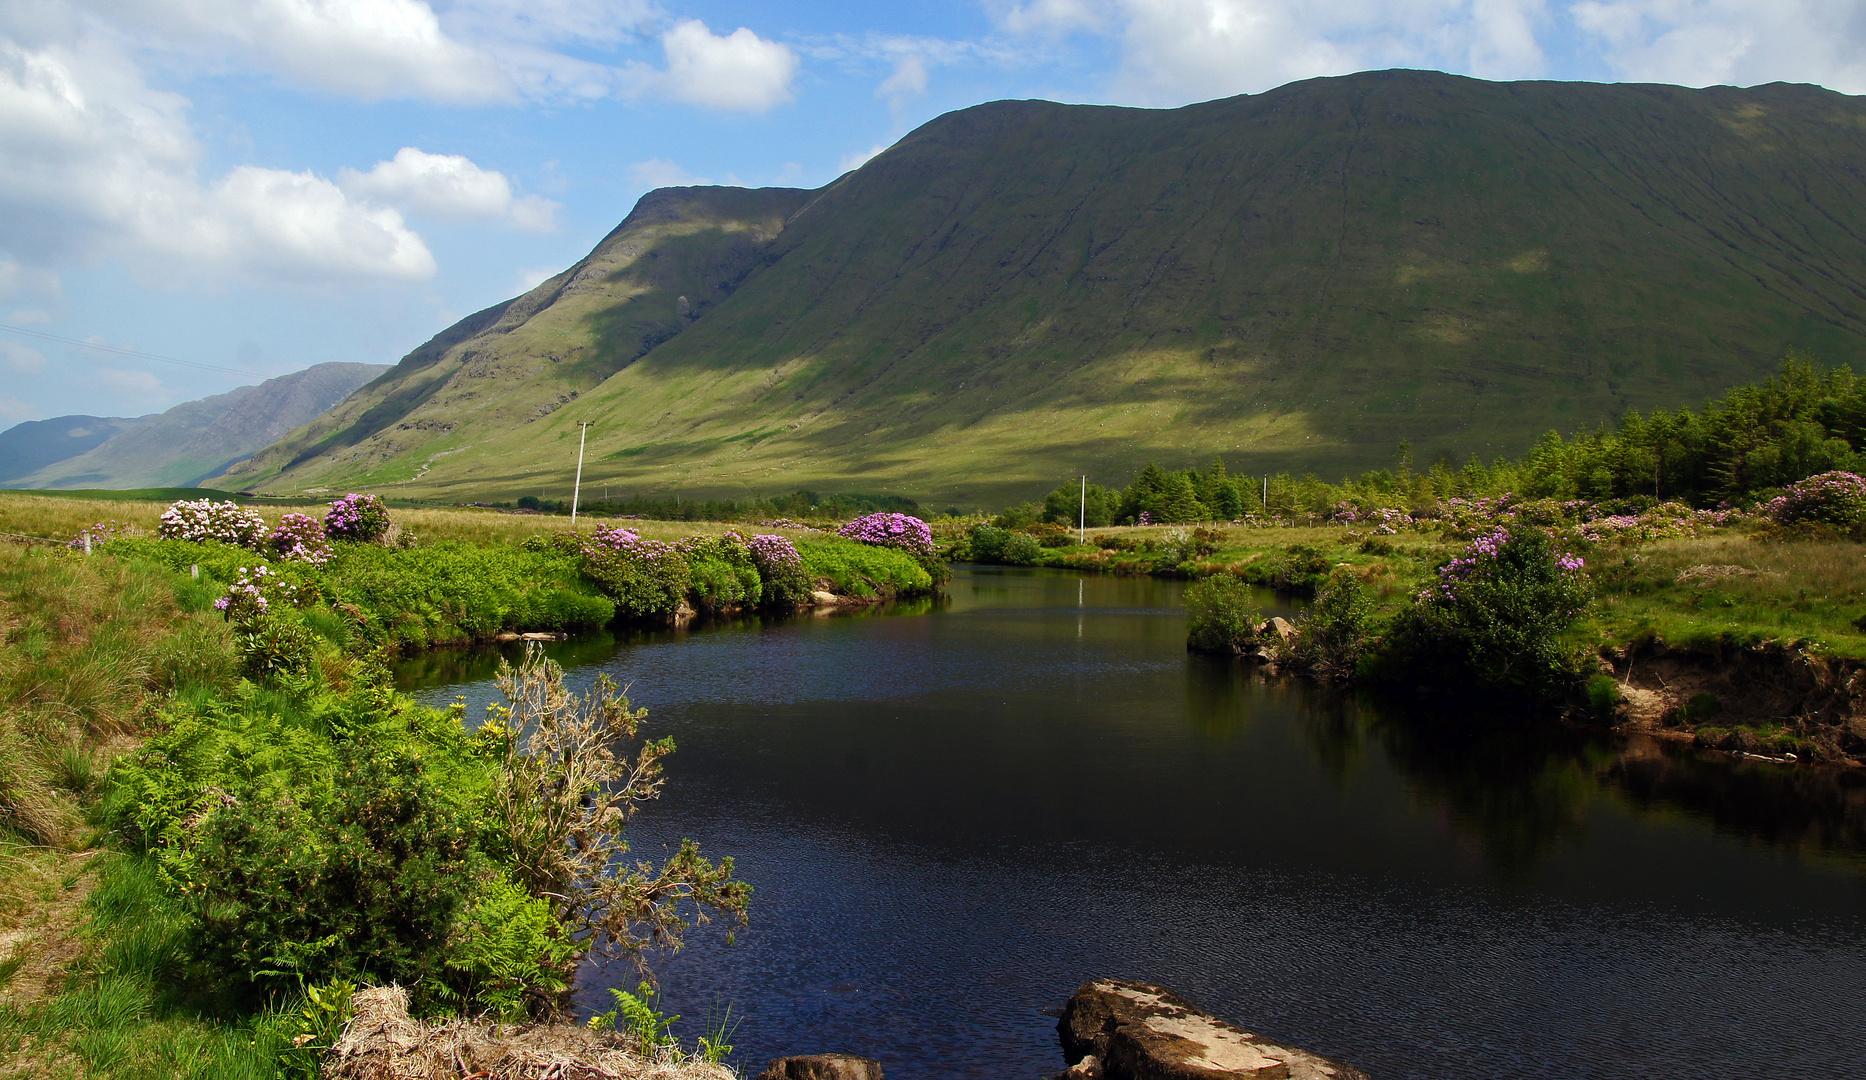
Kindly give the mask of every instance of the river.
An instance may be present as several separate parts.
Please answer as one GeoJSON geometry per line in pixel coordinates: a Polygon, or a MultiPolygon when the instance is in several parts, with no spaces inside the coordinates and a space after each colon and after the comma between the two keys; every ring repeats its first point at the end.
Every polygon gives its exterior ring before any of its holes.
{"type": "MultiPolygon", "coordinates": [[[[960,566],[945,599],[833,617],[750,618],[697,629],[594,637],[553,647],[577,688],[607,671],[650,711],[647,733],[676,737],[665,797],[641,815],[631,840],[652,858],[690,835],[755,887],[751,924],[728,946],[712,926],[656,968],[688,1042],[729,1003],[736,1063],[751,1076],[776,1054],[843,1051],[881,1059],[889,1077],[1037,1077],[1061,1068],[1052,1015],[1080,982],[1103,975],[1159,982],[1245,1028],[1359,1065],[1378,1078],[1859,1076],[1866,1054],[1866,781],[1848,774],[1725,759],[1647,740],[1630,742],[1503,714],[1478,716],[1368,700],[1298,680],[1269,680],[1242,664],[1186,654],[1178,582],[960,566]]],[[[491,651],[427,653],[399,669],[401,685],[429,703],[492,701],[491,651]]],[[[636,983],[625,962],[582,972],[579,1005],[607,1009],[606,986],[636,983]]]]}

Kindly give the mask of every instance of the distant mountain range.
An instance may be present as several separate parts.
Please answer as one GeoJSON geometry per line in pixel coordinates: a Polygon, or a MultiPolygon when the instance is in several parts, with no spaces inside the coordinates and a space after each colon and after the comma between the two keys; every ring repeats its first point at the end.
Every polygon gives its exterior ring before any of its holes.
{"type": "Polygon", "coordinates": [[[1027,497],[1075,475],[1120,482],[1148,459],[1175,467],[1224,455],[1234,471],[1344,471],[1389,463],[1402,439],[1418,461],[1522,451],[1545,429],[1585,430],[1629,410],[1684,406],[1767,372],[1789,348],[1850,364],[1866,336],[1866,101],[1804,85],[1747,88],[1487,81],[1395,70],[1307,82],[1169,111],[1002,101],[943,115],[823,190],[682,188],[654,191],[582,261],[524,295],[458,322],[338,407],[227,472],[220,484],[280,491],[407,483],[409,494],[463,499],[568,492],[581,422],[591,423],[584,481],[619,493],[747,494],[813,487],[976,505],[1027,497]]]}
{"type": "Polygon", "coordinates": [[[0,487],[45,489],[171,487],[195,486],[321,414],[362,385],[390,370],[386,366],[355,363],[327,363],[229,392],[181,404],[165,412],[136,418],[73,416],[21,423],[0,433],[0,487]]]}

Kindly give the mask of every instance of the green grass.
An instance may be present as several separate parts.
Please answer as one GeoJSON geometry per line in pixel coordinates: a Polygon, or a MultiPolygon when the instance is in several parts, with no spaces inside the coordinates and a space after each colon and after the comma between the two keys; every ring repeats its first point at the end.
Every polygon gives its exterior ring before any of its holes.
{"type": "Polygon", "coordinates": [[[1676,408],[1762,376],[1789,347],[1835,362],[1858,356],[1866,326],[1843,282],[1866,276],[1866,208],[1835,181],[1866,153],[1861,101],[1810,87],[1687,88],[1538,82],[1502,85],[1425,72],[1385,72],[1318,80],[1170,111],[1000,101],[938,118],[822,193],[693,189],[652,194],[576,271],[579,287],[558,294],[564,279],[449,328],[384,381],[259,456],[228,482],[280,491],[407,484],[410,496],[459,500],[569,495],[581,421],[592,421],[584,480],[630,494],[753,495],[804,487],[906,494],[929,504],[994,507],[1037,496],[1067,477],[1121,480],[1151,458],[1174,468],[1225,454],[1235,473],[1342,473],[1390,463],[1395,444],[1410,439],[1416,460],[1523,452],[1544,429],[1589,430],[1629,409],[1676,408]],[[491,402],[477,392],[492,369],[515,391],[491,402]]]}
{"type": "Polygon", "coordinates": [[[1673,644],[1712,647],[1723,641],[1751,645],[1762,641],[1805,642],[1823,655],[1866,660],[1866,633],[1855,622],[1866,617],[1866,546],[1843,540],[1792,540],[1736,534],[1722,534],[1698,539],[1661,541],[1629,551],[1595,569],[1599,591],[1594,615],[1605,637],[1617,641],[1652,633],[1673,644]],[[1687,575],[1693,568],[1735,568],[1742,573],[1723,575],[1687,575]]]}
{"type": "Polygon", "coordinates": [[[86,903],[85,951],[67,974],[63,990],[41,1002],[0,1006],[0,1055],[35,1077],[106,1080],[274,1080],[285,1047],[280,1014],[263,1011],[241,1017],[236,1003],[181,992],[173,977],[182,964],[179,934],[181,913],[157,882],[153,866],[145,860],[115,854],[102,860],[97,886],[86,903]]]}

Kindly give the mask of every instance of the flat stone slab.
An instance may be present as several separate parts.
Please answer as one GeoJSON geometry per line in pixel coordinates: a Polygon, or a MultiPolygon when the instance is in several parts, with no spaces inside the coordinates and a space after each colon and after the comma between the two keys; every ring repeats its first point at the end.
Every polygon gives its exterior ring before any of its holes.
{"type": "Polygon", "coordinates": [[[1074,1067],[1092,1056],[1095,1075],[1113,1080],[1370,1080],[1364,1072],[1320,1055],[1276,1043],[1210,1015],[1160,985],[1101,978],[1084,984],[1071,998],[1057,1027],[1066,1059],[1074,1067]]]}

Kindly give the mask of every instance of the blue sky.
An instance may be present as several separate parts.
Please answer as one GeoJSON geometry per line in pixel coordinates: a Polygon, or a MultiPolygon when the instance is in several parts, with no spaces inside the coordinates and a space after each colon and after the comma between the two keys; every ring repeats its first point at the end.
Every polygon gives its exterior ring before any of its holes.
{"type": "Polygon", "coordinates": [[[262,378],[337,359],[388,364],[456,319],[512,295],[579,258],[650,188],[677,183],[820,186],[938,113],[1008,96],[1163,107],[1270,88],[1300,78],[1395,66],[1434,68],[1493,79],[1544,78],[1750,85],[1783,79],[1866,93],[1866,0],[956,0],[935,4],[550,0],[9,0],[0,7],[0,324],[34,333],[0,330],[0,424],[70,413],[141,415],[262,378]],[[75,345],[60,338],[185,360],[212,371],[75,345]]]}

